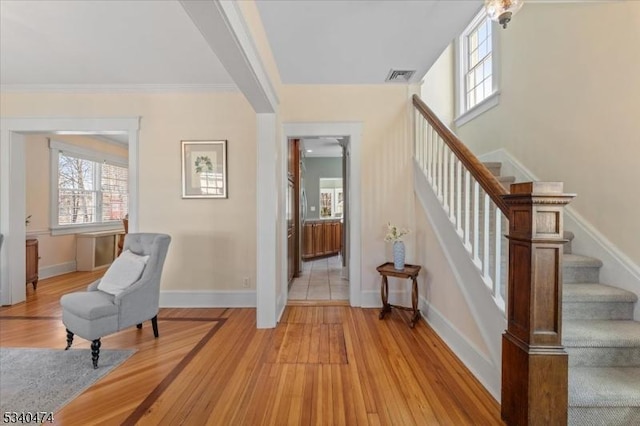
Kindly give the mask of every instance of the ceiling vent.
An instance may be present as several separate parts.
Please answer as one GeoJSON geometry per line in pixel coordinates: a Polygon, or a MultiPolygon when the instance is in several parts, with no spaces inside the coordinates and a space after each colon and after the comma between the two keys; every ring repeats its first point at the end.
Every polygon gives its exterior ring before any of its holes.
{"type": "Polygon", "coordinates": [[[388,82],[399,82],[404,83],[408,82],[415,72],[415,70],[397,70],[391,69],[385,81],[388,82]]]}

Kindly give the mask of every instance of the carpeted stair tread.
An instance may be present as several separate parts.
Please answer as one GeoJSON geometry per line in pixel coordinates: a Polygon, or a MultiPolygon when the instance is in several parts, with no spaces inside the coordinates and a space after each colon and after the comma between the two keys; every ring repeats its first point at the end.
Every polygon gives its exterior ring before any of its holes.
{"type": "Polygon", "coordinates": [[[562,325],[563,334],[562,343],[567,347],[633,347],[640,346],[640,323],[635,321],[627,320],[564,320],[562,325]]]}
{"type": "Polygon", "coordinates": [[[633,293],[619,288],[597,283],[569,283],[563,286],[563,302],[637,302],[637,296],[633,293]]]}
{"type": "Polygon", "coordinates": [[[640,407],[640,368],[629,367],[607,368],[571,367],[569,371],[569,405],[573,407],[640,407]]]}
{"type": "Polygon", "coordinates": [[[564,254],[563,259],[563,265],[566,267],[602,267],[602,261],[598,259],[586,256],[575,254],[564,254]]]}
{"type": "Polygon", "coordinates": [[[484,162],[483,164],[487,167],[494,176],[500,176],[502,163],[500,162],[484,162]]]}

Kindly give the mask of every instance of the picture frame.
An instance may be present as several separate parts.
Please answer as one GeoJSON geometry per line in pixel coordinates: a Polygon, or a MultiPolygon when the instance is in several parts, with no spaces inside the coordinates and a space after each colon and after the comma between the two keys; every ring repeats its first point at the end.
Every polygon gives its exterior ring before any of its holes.
{"type": "Polygon", "coordinates": [[[182,175],[182,198],[187,199],[212,198],[228,198],[227,140],[182,140],[181,145],[182,175]]]}

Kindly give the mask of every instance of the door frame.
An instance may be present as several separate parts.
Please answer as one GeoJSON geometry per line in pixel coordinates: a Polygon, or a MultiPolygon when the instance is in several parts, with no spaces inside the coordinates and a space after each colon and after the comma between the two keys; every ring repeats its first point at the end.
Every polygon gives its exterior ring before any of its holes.
{"type": "MultiPolygon", "coordinates": [[[[350,305],[356,307],[361,306],[361,190],[360,186],[361,178],[361,156],[362,122],[291,122],[282,124],[282,132],[280,146],[280,151],[284,156],[288,151],[288,141],[293,138],[302,139],[306,137],[331,136],[348,136],[347,144],[349,167],[348,186],[350,207],[349,216],[344,219],[349,221],[348,231],[349,235],[349,273],[350,305]]],[[[280,239],[284,242],[280,246],[281,272],[280,276],[284,277],[281,282],[277,306],[279,320],[286,306],[288,298],[287,273],[287,236],[285,215],[281,215],[280,220],[281,230],[280,239]]],[[[287,167],[286,161],[282,161],[280,173],[280,185],[281,191],[286,191],[287,167]]],[[[282,205],[280,211],[286,211],[286,205],[282,205]]]]}
{"type": "Polygon", "coordinates": [[[128,133],[129,155],[129,228],[134,233],[138,228],[138,134],[140,117],[112,118],[80,118],[76,117],[60,118],[41,118],[19,117],[19,118],[0,118],[0,231],[5,237],[4,247],[0,251],[0,305],[12,305],[26,300],[25,271],[25,257],[24,242],[26,237],[25,214],[26,176],[24,150],[24,135],[39,133],[52,133],[64,131],[89,132],[96,134],[106,134],[116,132],[124,132],[128,133]]]}

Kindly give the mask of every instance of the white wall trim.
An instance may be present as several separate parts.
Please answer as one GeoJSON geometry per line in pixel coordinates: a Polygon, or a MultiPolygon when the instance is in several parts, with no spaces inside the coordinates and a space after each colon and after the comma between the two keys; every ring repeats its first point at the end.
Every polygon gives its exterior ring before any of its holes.
{"type": "Polygon", "coordinates": [[[40,229],[30,229],[26,231],[26,238],[36,238],[37,236],[44,235],[51,235],[51,230],[48,228],[44,228],[40,229]]]}
{"type": "Polygon", "coordinates": [[[78,156],[84,159],[96,162],[104,162],[123,167],[127,167],[128,161],[126,157],[105,153],[97,150],[60,141],[50,138],[49,143],[49,148],[52,150],[60,151],[78,156]]]}
{"type": "MultiPolygon", "coordinates": [[[[362,306],[361,281],[362,272],[361,253],[361,162],[362,122],[301,122],[299,123],[283,123],[283,129],[280,149],[284,156],[287,151],[289,138],[298,138],[324,136],[330,135],[335,136],[348,136],[349,162],[349,175],[347,180],[349,195],[349,221],[351,225],[349,231],[349,274],[350,306],[362,306]]],[[[286,260],[287,241],[286,228],[286,218],[283,212],[279,217],[281,229],[279,237],[282,243],[280,257],[282,261],[280,267],[284,273],[281,285],[281,291],[286,295],[288,291],[287,287],[286,260]]],[[[286,162],[284,159],[279,175],[279,187],[281,192],[286,188],[286,162]]],[[[286,200],[282,196],[280,211],[286,212],[286,200]]]]}
{"type": "Polygon", "coordinates": [[[263,113],[257,115],[257,167],[256,178],[257,204],[256,275],[257,313],[257,328],[272,328],[276,326],[278,317],[277,280],[277,248],[278,198],[274,193],[279,195],[277,180],[277,159],[276,118],[275,114],[263,113]]]}
{"type": "Polygon", "coordinates": [[[455,127],[459,127],[479,116],[498,105],[499,105],[500,95],[500,91],[495,91],[495,92],[473,107],[454,119],[455,127]]]}
{"type": "Polygon", "coordinates": [[[425,299],[422,295],[419,299],[419,304],[422,316],[429,325],[492,395],[499,402],[501,399],[501,385],[500,381],[501,373],[501,365],[497,366],[491,362],[483,352],[451,323],[448,319],[425,299]]]}
{"type": "Polygon", "coordinates": [[[256,308],[256,291],[252,290],[194,290],[190,291],[170,290],[162,290],[160,293],[160,307],[167,308],[256,308]]]}
{"type": "Polygon", "coordinates": [[[238,5],[234,2],[217,0],[213,1],[180,0],[181,5],[199,30],[210,47],[233,79],[236,85],[245,96],[256,113],[274,113],[277,109],[278,99],[263,65],[238,5]]]}
{"type": "Polygon", "coordinates": [[[76,262],[75,260],[59,264],[40,267],[38,271],[38,276],[40,280],[57,276],[77,271],[76,262]]]}
{"type": "Polygon", "coordinates": [[[194,92],[234,92],[239,90],[233,82],[228,84],[6,84],[0,85],[0,93],[64,93],[73,94],[122,93],[171,93],[194,92]]]}
{"type": "Polygon", "coordinates": [[[101,117],[97,118],[59,117],[55,118],[41,117],[8,117],[0,119],[0,233],[4,234],[6,244],[0,252],[0,303],[7,306],[26,300],[26,288],[24,284],[25,262],[24,241],[26,237],[25,219],[25,169],[23,133],[37,132],[42,133],[52,133],[62,131],[102,132],[107,131],[128,133],[129,157],[129,224],[130,232],[138,232],[138,133],[140,125],[140,117],[101,117]]]}
{"type": "MultiPolygon", "coordinates": [[[[631,259],[570,205],[565,208],[564,222],[565,229],[574,233],[575,238],[572,243],[573,252],[600,259],[603,263],[600,273],[601,282],[625,289],[640,296],[640,266],[631,259]]],[[[502,162],[502,175],[509,176],[515,176],[516,182],[539,181],[541,180],[506,150],[502,148],[479,156],[480,161],[491,162],[502,162]]],[[[635,320],[640,320],[640,303],[636,303],[634,313],[635,320]]]]}

